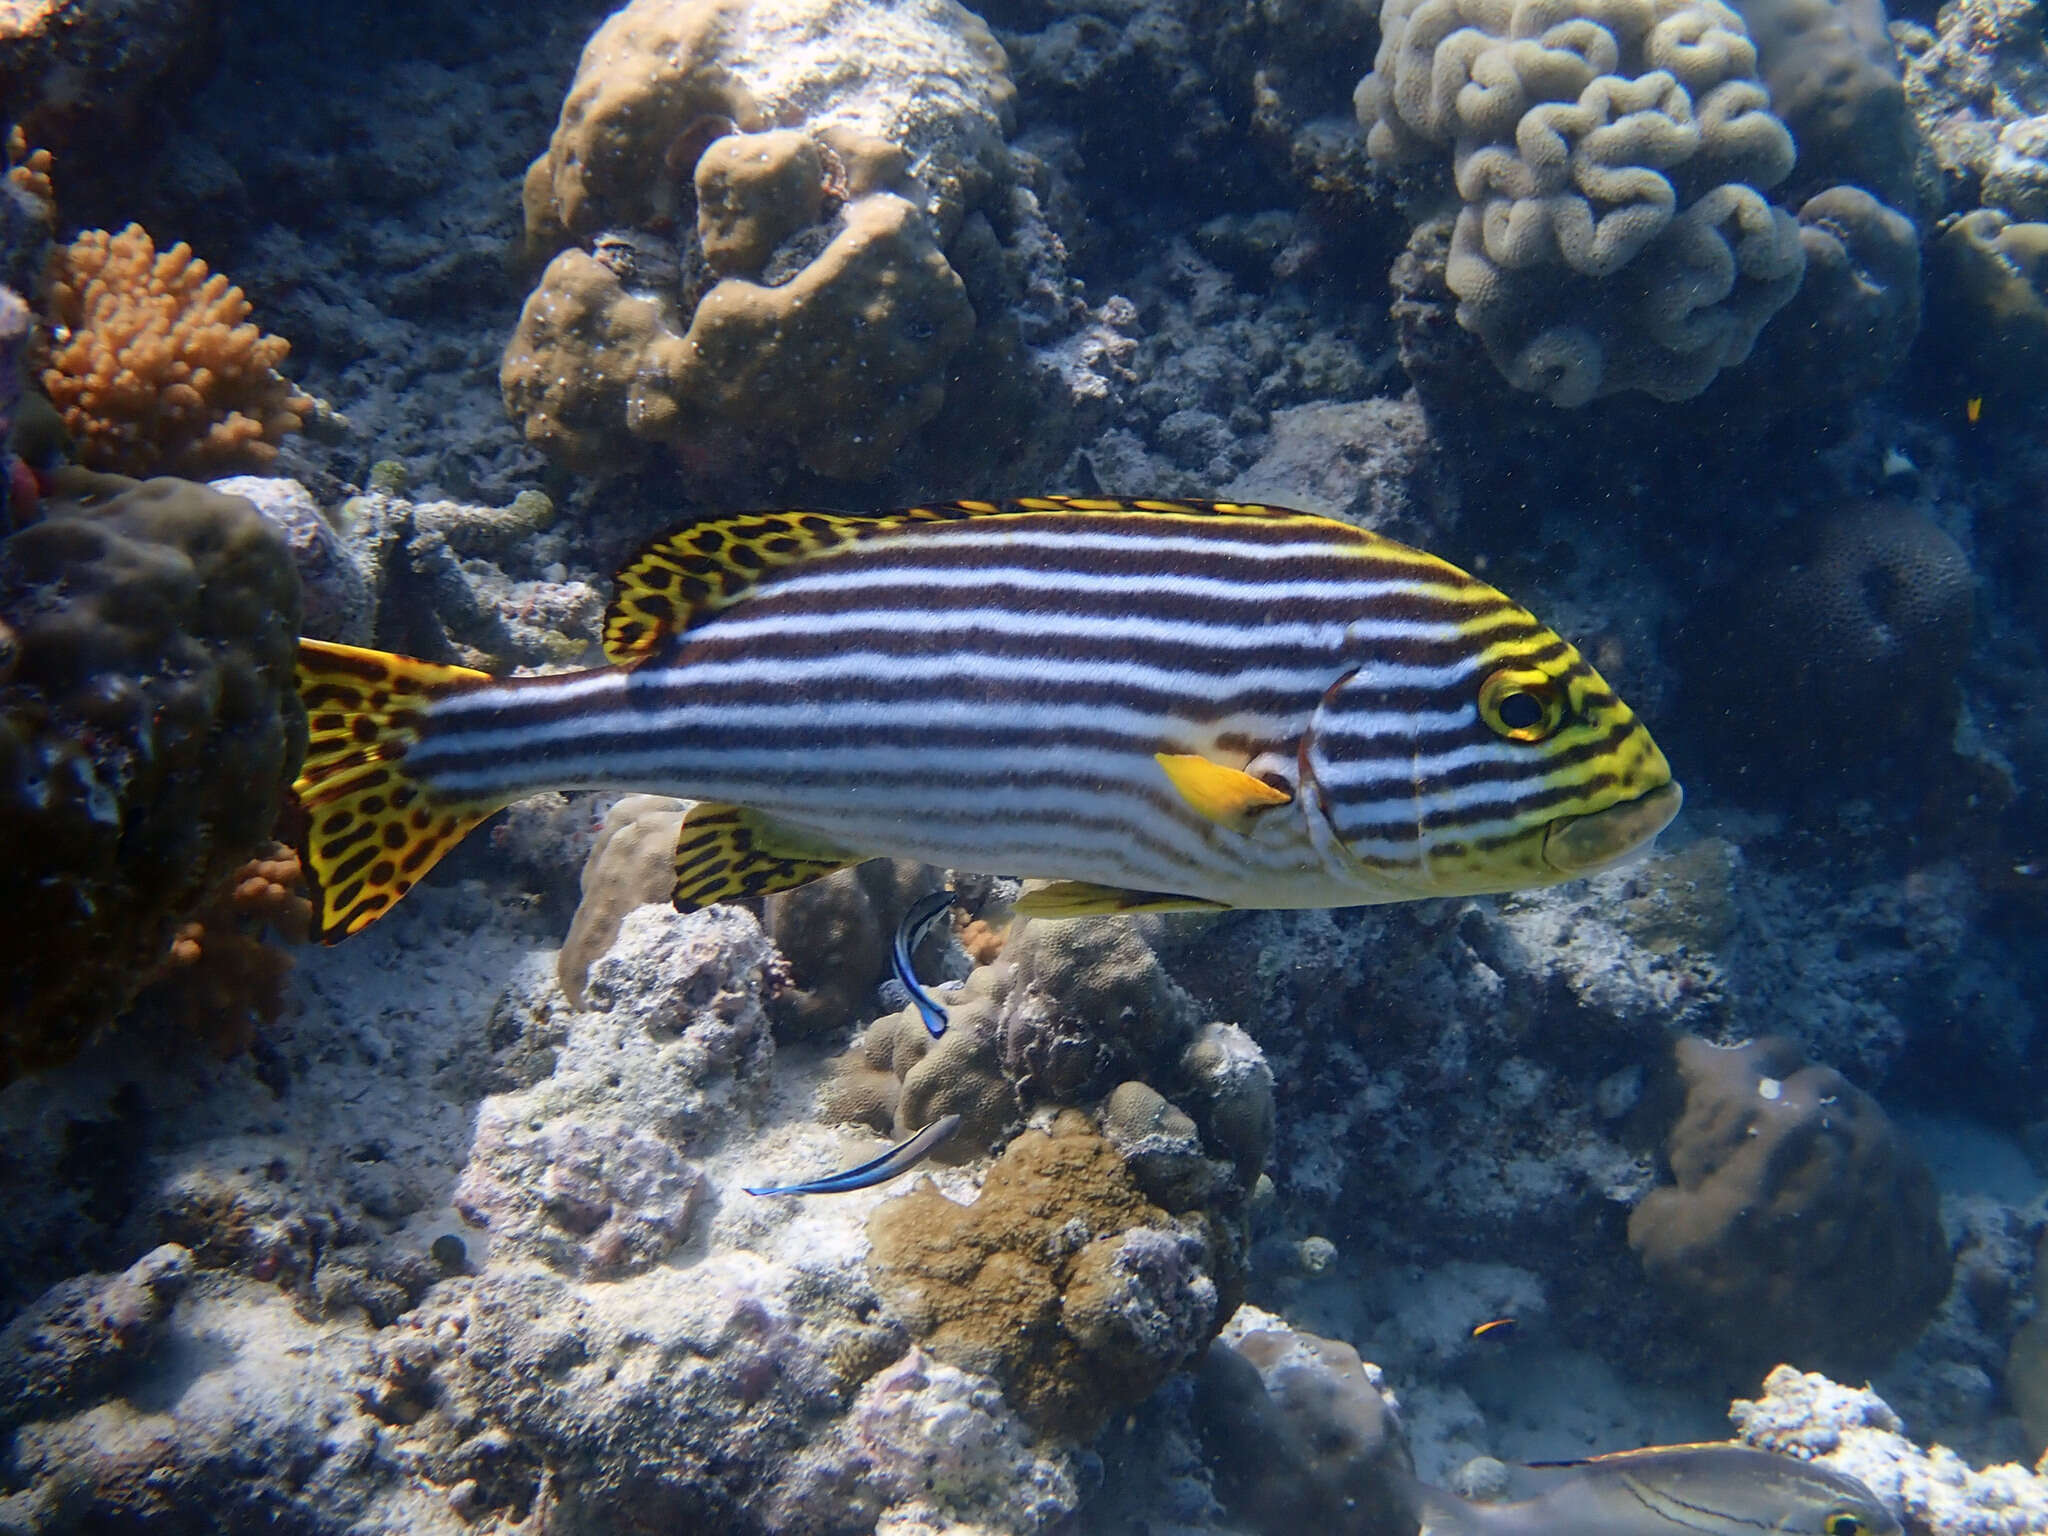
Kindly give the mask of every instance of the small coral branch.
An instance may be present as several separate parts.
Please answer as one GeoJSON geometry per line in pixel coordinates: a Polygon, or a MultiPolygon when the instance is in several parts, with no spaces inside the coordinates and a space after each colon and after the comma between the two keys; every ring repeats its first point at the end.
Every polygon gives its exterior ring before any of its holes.
{"type": "Polygon", "coordinates": [[[277,372],[290,344],[248,322],[251,306],[241,290],[179,243],[159,253],[147,231],[132,223],[119,234],[87,230],[53,256],[47,276],[53,329],[41,381],[76,441],[78,457],[88,467],[138,475],[167,472],[201,476],[267,465],[283,435],[297,430],[314,403],[277,372]]]}

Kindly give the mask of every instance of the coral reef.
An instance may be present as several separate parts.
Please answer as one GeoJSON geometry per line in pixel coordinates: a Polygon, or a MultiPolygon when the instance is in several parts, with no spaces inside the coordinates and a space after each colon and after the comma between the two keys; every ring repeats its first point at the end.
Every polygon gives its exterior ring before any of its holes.
{"type": "Polygon", "coordinates": [[[1252,1037],[1230,1024],[1198,1026],[1196,1005],[1165,971],[1137,924],[1127,921],[1023,922],[1013,926],[997,961],[973,971],[948,1001],[948,1032],[934,1042],[912,1008],[878,1019],[837,1062],[819,1098],[825,1119],[865,1124],[900,1139],[948,1113],[962,1116],[961,1128],[936,1157],[963,1161],[989,1149],[1021,1114],[1040,1106],[1101,1105],[1105,1131],[1129,1159],[1146,1193],[1156,1200],[1191,1204],[1249,1190],[1271,1146],[1274,1118],[1272,1074],[1252,1037]]]}
{"type": "Polygon", "coordinates": [[[2048,223],[2018,221],[1988,207],[1967,213],[1953,223],[1934,245],[1931,278],[1932,338],[1959,373],[1964,388],[1997,401],[2006,410],[2032,412],[2040,409],[2037,382],[2048,367],[2048,223]]]}
{"type": "Polygon", "coordinates": [[[126,0],[16,0],[0,9],[0,94],[8,118],[17,120],[40,142],[65,145],[85,140],[104,147],[133,131],[151,106],[175,95],[209,58],[214,0],[171,0],[139,6],[126,0]]]}
{"type": "Polygon", "coordinates": [[[674,885],[675,843],[688,802],[657,795],[627,795],[609,806],[581,871],[580,898],[557,960],[557,975],[563,991],[575,1008],[585,1007],[584,987],[591,965],[614,945],[625,917],[637,907],[665,901],[674,885]]]}
{"type": "Polygon", "coordinates": [[[588,44],[549,147],[528,172],[525,196],[530,249],[552,259],[526,304],[500,374],[506,404],[536,446],[582,469],[612,468],[639,443],[660,442],[699,462],[790,451],[818,473],[854,479],[876,475],[944,403],[946,368],[974,334],[977,315],[947,252],[968,213],[1010,175],[1004,133],[1013,92],[1002,51],[976,16],[947,0],[859,13],[809,0],[638,0],[609,19],[588,44]]]}
{"type": "Polygon", "coordinates": [[[216,490],[248,500],[274,525],[288,544],[300,576],[303,599],[301,633],[306,637],[366,646],[373,638],[377,601],[348,541],[303,485],[290,478],[244,475],[220,478],[210,482],[216,490]]]}
{"type": "Polygon", "coordinates": [[[1910,214],[1917,204],[1916,161],[1922,151],[1887,24],[1884,0],[1733,0],[1757,52],[1760,77],[1769,91],[1771,111],[1785,122],[1798,148],[1798,163],[1789,191],[1803,198],[1833,185],[1849,183],[1910,214]]]}
{"type": "Polygon", "coordinates": [[[1931,1178],[1873,1099],[1831,1069],[1809,1065],[1791,1042],[1770,1037],[1732,1048],[1685,1036],[1674,1048],[1685,1103],[1663,1153],[1673,1181],[1649,1191],[1630,1215],[1628,1236],[1648,1275],[1688,1323],[1713,1338],[1727,1367],[1738,1373],[1784,1360],[1845,1372],[1878,1366],[1920,1331],[1948,1290],[1952,1267],[1931,1178]]]}
{"type": "Polygon", "coordinates": [[[570,550],[554,525],[553,503],[542,493],[518,496],[507,507],[493,508],[452,501],[415,501],[393,489],[374,489],[343,501],[333,518],[370,597],[374,643],[430,659],[447,660],[493,672],[578,663],[592,654],[604,605],[595,570],[570,571],[563,558],[570,550]]]}
{"type": "Polygon", "coordinates": [[[1958,698],[1955,684],[1970,644],[1975,580],[1968,557],[1955,540],[1917,510],[1891,501],[1872,501],[1809,520],[1760,556],[1731,589],[1707,592],[1688,616],[1675,648],[1702,725],[1705,750],[1728,768],[1731,783],[1763,789],[1762,763],[1797,764],[1802,774],[1849,768],[1866,773],[1874,761],[1937,762],[1946,751],[1958,698]],[[1770,635],[1768,654],[1735,642],[1738,633],[1770,635]]]}
{"type": "Polygon", "coordinates": [[[1133,1405],[1200,1351],[1235,1306],[1229,1246],[1205,1217],[1177,1220],[1145,1199],[1113,1148],[1078,1115],[1068,1111],[1049,1132],[1026,1131],[993,1163],[973,1204],[962,1207],[927,1181],[878,1209],[870,1224],[876,1282],[929,1352],[953,1365],[993,1376],[1015,1409],[1038,1430],[1086,1437],[1119,1408],[1133,1405]]]}
{"type": "Polygon", "coordinates": [[[624,915],[616,941],[592,967],[550,1075],[527,1089],[487,1099],[478,1111],[476,1138],[454,1198],[463,1218],[515,1252],[530,1254],[566,1274],[610,1279],[644,1270],[681,1242],[706,1191],[702,1172],[682,1154],[716,1125],[757,1101],[773,1052],[763,994],[774,956],[751,914],[725,905],[685,917],[663,908],[644,905],[624,915]]]}
{"type": "Polygon", "coordinates": [[[174,1243],[150,1250],[120,1275],[80,1275],[57,1285],[0,1331],[0,1434],[67,1401],[104,1395],[142,1360],[157,1342],[164,1319],[189,1281],[190,1254],[174,1243]]]}
{"type": "Polygon", "coordinates": [[[1218,1493],[1229,1508],[1263,1536],[1286,1536],[1309,1529],[1343,1530],[1361,1536],[1401,1536],[1414,1528],[1405,1486],[1414,1473],[1394,1404],[1377,1367],[1364,1363],[1349,1345],[1289,1328],[1281,1319],[1246,1305],[1210,1349],[1200,1369],[1197,1410],[1207,1457],[1215,1470],[1218,1493]]]}
{"type": "Polygon", "coordinates": [[[1461,207],[1452,232],[1445,273],[1462,327],[1480,336],[1502,374],[1516,387],[1567,407],[1632,388],[1669,401],[1697,396],[1724,369],[1746,359],[1762,327],[1797,291],[1805,263],[1794,220],[1762,195],[1791,173],[1795,148],[1756,74],[1756,52],[1736,15],[1714,0],[1639,0],[1543,24],[1506,7],[1469,5],[1442,11],[1396,0],[1381,13],[1382,38],[1374,69],[1358,86],[1356,107],[1374,160],[1392,163],[1451,155],[1461,207]]]}
{"type": "MultiPolygon", "coordinates": [[[[784,962],[769,997],[770,1015],[785,1038],[800,1038],[839,1029],[858,1016],[887,972],[889,947],[905,909],[938,885],[937,873],[910,861],[872,860],[758,903],[762,926],[784,962]]],[[[643,904],[668,903],[674,886],[674,849],[686,802],[660,796],[626,796],[611,806],[583,868],[582,894],[559,958],[559,973],[565,994],[581,1007],[584,980],[592,963],[610,948],[626,913],[643,904]]]]}
{"type": "Polygon", "coordinates": [[[268,840],[303,748],[305,725],[292,678],[300,585],[284,542],[246,501],[173,479],[133,482],[68,471],[41,519],[0,543],[0,721],[0,838],[11,851],[15,878],[40,897],[5,933],[3,1010],[8,1022],[0,1082],[62,1061],[125,1006],[167,955],[178,930],[268,840]]]}
{"type": "Polygon", "coordinates": [[[1976,1469],[1940,1444],[1924,1450],[1906,1437],[1901,1420],[1873,1390],[1846,1386],[1781,1364],[1765,1378],[1761,1398],[1737,1401],[1729,1412],[1744,1441],[1765,1449],[1802,1456],[1859,1479],[1900,1516],[1910,1536],[2016,1536],[2048,1527],[2048,1477],[2013,1464],[1976,1469]]]}
{"type": "Polygon", "coordinates": [[[41,373],[43,389],[62,414],[83,466],[136,475],[164,472],[199,475],[270,463],[282,435],[298,430],[313,404],[276,371],[290,350],[289,343],[247,322],[253,307],[241,291],[180,243],[160,253],[142,226],[131,224],[117,234],[89,229],[54,255],[46,282],[52,337],[41,373]]]}

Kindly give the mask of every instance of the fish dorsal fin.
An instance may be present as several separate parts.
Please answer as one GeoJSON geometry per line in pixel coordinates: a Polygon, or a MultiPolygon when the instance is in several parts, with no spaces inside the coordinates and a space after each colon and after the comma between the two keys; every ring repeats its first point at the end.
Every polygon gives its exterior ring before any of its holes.
{"type": "Polygon", "coordinates": [[[668,641],[742,598],[764,575],[847,546],[881,529],[935,517],[923,509],[867,515],[796,508],[745,513],[686,526],[649,544],[617,574],[615,594],[603,621],[602,640],[607,660],[628,666],[655,652],[668,641]]]}
{"type": "Polygon", "coordinates": [[[799,832],[751,810],[727,804],[700,801],[685,814],[676,845],[673,905],[684,914],[718,903],[767,896],[790,890],[862,861],[864,856],[828,849],[799,832]]]}
{"type": "Polygon", "coordinates": [[[747,512],[694,524],[654,540],[620,570],[602,630],[604,653],[613,664],[630,665],[661,648],[668,640],[736,602],[768,574],[896,529],[916,524],[1047,513],[1169,515],[1191,518],[1258,517],[1325,522],[1308,514],[1254,504],[1143,499],[1042,497],[1000,501],[959,501],[927,504],[879,513],[852,513],[802,508],[747,512]]]}
{"type": "Polygon", "coordinates": [[[1197,910],[1227,910],[1227,904],[1207,899],[1166,893],[1139,891],[1080,881],[1053,881],[1034,889],[1030,888],[1012,906],[1017,915],[1033,918],[1059,918],[1197,910]]]}

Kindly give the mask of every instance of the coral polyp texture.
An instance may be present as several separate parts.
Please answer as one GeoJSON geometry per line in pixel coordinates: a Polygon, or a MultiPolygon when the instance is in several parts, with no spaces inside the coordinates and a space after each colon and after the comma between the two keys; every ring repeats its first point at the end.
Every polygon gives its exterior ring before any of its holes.
{"type": "Polygon", "coordinates": [[[877,1210],[870,1223],[876,1281],[929,1352],[950,1364],[994,1377],[1012,1406],[1036,1429],[1066,1435],[1093,1433],[1117,1409],[1133,1405],[1200,1352],[1235,1305],[1213,1273],[1226,1253],[1205,1217],[1177,1218],[1147,1201],[1114,1149],[1077,1114],[1068,1111],[1049,1132],[1027,1131],[990,1168],[975,1202],[963,1207],[927,1181],[877,1210]]]}
{"type": "Polygon", "coordinates": [[[286,544],[248,502],[179,480],[133,481],[66,471],[40,519],[0,543],[0,838],[16,890],[35,893],[0,930],[0,1083],[62,1061],[122,1009],[169,957],[179,929],[265,847],[303,749],[306,727],[292,678],[300,585],[286,544]]]}
{"type": "Polygon", "coordinates": [[[1757,75],[1757,55],[1739,17],[1716,0],[1518,0],[1392,0],[1381,12],[1382,38],[1374,69],[1358,86],[1355,104],[1373,159],[1389,164],[1449,157],[1460,206],[1445,269],[1462,327],[1477,334],[1509,383],[1565,407],[1630,389],[1678,401],[1701,393],[1720,371],[1747,358],[1760,330],[1798,289],[1805,261],[1794,218],[1764,196],[1793,170],[1794,144],[1757,75]]]}
{"type": "Polygon", "coordinates": [[[206,475],[269,464],[283,435],[297,430],[314,404],[277,371],[291,345],[250,322],[252,306],[241,290],[180,243],[160,252],[145,229],[132,223],[117,234],[87,230],[53,256],[46,286],[53,331],[40,379],[75,441],[78,461],[90,468],[137,475],[161,472],[206,475]]]}
{"type": "Polygon", "coordinates": [[[1944,232],[1933,248],[1934,296],[1940,342],[1961,375],[1963,388],[1996,399],[2002,408],[2040,411],[2039,381],[2048,370],[2048,222],[2021,222],[1998,210],[1984,208],[1963,215],[1944,232]]]}
{"type": "Polygon", "coordinates": [[[636,0],[604,23],[587,47],[547,152],[534,162],[524,186],[529,249],[551,259],[526,304],[500,370],[504,400],[532,443],[577,468],[606,469],[643,444],[666,444],[688,464],[746,464],[782,453],[830,477],[871,478],[943,406],[947,365],[975,332],[976,314],[945,249],[969,209],[1012,173],[1005,137],[1013,91],[1002,50],[980,19],[951,0],[856,9],[813,0],[636,0]]]}
{"type": "Polygon", "coordinates": [[[1727,1047],[1686,1036],[1675,1045],[1685,1104],[1664,1149],[1672,1181],[1649,1192],[1631,1214],[1627,1233],[1649,1276],[1692,1327],[1715,1342],[1718,1358],[1740,1373],[1785,1360],[1840,1372],[1871,1370],[1914,1338],[1947,1293],[1952,1265],[1932,1177],[1875,1101],[1832,1069],[1806,1063],[1797,1047],[1778,1037],[1727,1047]]]}

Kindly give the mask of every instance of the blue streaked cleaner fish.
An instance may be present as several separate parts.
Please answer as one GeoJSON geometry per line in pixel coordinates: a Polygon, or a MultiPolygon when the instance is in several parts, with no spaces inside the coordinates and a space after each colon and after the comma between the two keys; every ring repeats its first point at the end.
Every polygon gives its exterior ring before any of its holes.
{"type": "Polygon", "coordinates": [[[674,902],[681,911],[786,890],[876,855],[1049,881],[1017,904],[1024,915],[1337,906],[1543,887],[1612,865],[1646,845],[1678,812],[1682,793],[1647,729],[1574,647],[1489,585],[1430,555],[1348,524],[1279,507],[1235,503],[1044,498],[939,504],[872,514],[780,509],[690,525],[648,547],[622,571],[602,629],[607,666],[519,679],[306,639],[297,666],[311,737],[296,793],[308,817],[303,852],[319,887],[318,934],[330,943],[379,919],[470,829],[504,804],[544,789],[650,790],[696,800],[677,839],[674,902]]]}
{"type": "Polygon", "coordinates": [[[947,1030],[947,1012],[921,984],[915,974],[912,957],[932,928],[952,908],[956,894],[949,889],[941,889],[920,898],[907,909],[892,939],[890,961],[894,978],[909,994],[911,1002],[932,1038],[941,1038],[947,1030]]]}
{"type": "Polygon", "coordinates": [[[874,1158],[836,1173],[787,1186],[747,1187],[745,1192],[756,1197],[841,1193],[874,1187],[913,1169],[959,1130],[963,1117],[955,1112],[940,1117],[922,1130],[874,1158]]]}
{"type": "Polygon", "coordinates": [[[1768,1536],[1901,1536],[1901,1524],[1863,1483],[1854,1478],[1799,1459],[1731,1442],[1633,1449],[1578,1462],[1545,1464],[1569,1469],[1535,1498],[1503,1503],[1472,1502],[1417,1482],[1411,1488],[1412,1513],[1420,1521],[1418,1536],[1768,1536]]]}

